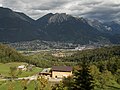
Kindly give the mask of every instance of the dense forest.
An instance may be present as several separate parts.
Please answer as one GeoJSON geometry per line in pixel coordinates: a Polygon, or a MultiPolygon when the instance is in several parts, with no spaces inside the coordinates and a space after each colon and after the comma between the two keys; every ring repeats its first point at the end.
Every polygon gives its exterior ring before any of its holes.
{"type": "Polygon", "coordinates": [[[102,60],[108,60],[113,57],[117,57],[116,58],[120,56],[120,46],[115,46],[111,47],[106,47],[94,49],[88,50],[79,51],[77,52],[73,55],[69,57],[64,58],[63,60],[67,61],[66,60],[68,61],[79,62],[83,60],[87,60],[91,62],[96,62],[102,60]]]}

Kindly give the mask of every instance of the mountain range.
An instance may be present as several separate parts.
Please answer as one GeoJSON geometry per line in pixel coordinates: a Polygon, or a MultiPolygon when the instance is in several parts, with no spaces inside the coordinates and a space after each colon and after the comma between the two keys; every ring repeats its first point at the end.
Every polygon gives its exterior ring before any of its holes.
{"type": "Polygon", "coordinates": [[[50,13],[36,20],[33,19],[23,13],[17,12],[14,11],[8,8],[6,8],[0,7],[0,42],[17,42],[22,41],[41,40],[52,41],[69,42],[83,44],[88,44],[89,42],[93,42],[108,43],[119,44],[120,42],[120,23],[114,21],[110,22],[104,22],[104,23],[98,20],[94,20],[88,19],[81,17],[75,17],[71,15],[64,13],[54,13],[56,14],[50,13]]]}

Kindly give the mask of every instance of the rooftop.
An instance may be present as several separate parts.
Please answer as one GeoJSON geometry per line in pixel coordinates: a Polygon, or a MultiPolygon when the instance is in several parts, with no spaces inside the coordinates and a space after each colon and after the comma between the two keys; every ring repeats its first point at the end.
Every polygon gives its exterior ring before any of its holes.
{"type": "Polygon", "coordinates": [[[52,68],[44,68],[41,73],[49,73],[51,69],[52,68]]]}
{"type": "Polygon", "coordinates": [[[72,67],[68,66],[53,66],[52,69],[52,71],[64,71],[68,72],[72,71],[72,67]]]}

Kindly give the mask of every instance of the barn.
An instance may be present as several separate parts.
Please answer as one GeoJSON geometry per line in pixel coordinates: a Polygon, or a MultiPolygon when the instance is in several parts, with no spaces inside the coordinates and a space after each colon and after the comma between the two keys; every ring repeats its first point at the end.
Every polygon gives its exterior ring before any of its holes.
{"type": "Polygon", "coordinates": [[[52,69],[52,78],[60,78],[67,77],[72,75],[72,67],[68,66],[53,66],[52,69]]]}

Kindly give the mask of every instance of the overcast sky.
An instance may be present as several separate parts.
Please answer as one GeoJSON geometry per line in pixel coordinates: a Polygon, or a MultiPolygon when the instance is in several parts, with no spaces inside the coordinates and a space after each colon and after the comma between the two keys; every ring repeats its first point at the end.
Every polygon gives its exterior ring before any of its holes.
{"type": "Polygon", "coordinates": [[[13,9],[13,10],[23,12],[31,17],[35,19],[39,18],[44,15],[48,13],[65,13],[70,14],[74,16],[85,17],[89,18],[93,18],[103,20],[119,20],[120,18],[120,0],[0,0],[0,6],[7,7],[13,9]]]}

